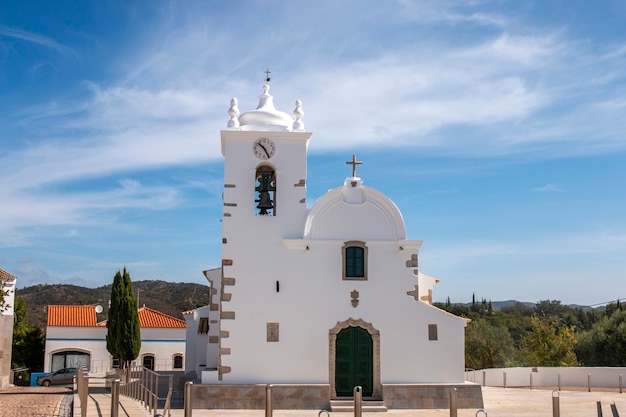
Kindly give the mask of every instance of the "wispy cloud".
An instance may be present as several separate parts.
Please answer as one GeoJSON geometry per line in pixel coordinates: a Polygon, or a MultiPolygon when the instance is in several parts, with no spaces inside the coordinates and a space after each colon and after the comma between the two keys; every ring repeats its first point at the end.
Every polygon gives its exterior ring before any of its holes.
{"type": "Polygon", "coordinates": [[[531,191],[544,193],[565,192],[565,189],[562,188],[554,184],[550,183],[549,183],[542,186],[531,188],[531,191]]]}
{"type": "Polygon", "coordinates": [[[40,34],[23,30],[10,28],[0,25],[0,36],[4,37],[8,37],[25,41],[31,43],[39,45],[52,50],[61,55],[66,56],[64,57],[78,58],[79,55],[75,49],[64,45],[50,38],[40,34]]]}

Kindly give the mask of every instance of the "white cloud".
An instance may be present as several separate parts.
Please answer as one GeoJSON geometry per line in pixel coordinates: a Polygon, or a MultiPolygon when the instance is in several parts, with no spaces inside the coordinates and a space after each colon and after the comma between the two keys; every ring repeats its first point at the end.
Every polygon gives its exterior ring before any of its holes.
{"type": "Polygon", "coordinates": [[[564,192],[566,191],[562,188],[554,184],[550,183],[549,183],[542,186],[531,188],[531,191],[536,192],[548,193],[559,192],[564,192]]]}

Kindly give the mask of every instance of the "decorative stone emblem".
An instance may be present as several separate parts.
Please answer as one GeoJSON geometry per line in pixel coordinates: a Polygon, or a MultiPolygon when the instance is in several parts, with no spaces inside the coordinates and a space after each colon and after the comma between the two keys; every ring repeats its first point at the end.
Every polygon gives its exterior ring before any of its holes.
{"type": "Polygon", "coordinates": [[[353,290],[351,293],[351,299],[352,297],[351,303],[354,308],[356,308],[359,302],[358,297],[359,297],[359,293],[357,290],[353,290]]]}

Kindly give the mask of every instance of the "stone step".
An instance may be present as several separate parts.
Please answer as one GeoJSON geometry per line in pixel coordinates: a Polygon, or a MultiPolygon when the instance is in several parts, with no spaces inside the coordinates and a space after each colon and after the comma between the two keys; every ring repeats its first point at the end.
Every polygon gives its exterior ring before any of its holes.
{"type": "MultiPolygon", "coordinates": [[[[332,412],[354,412],[354,400],[331,400],[330,407],[332,412]]],[[[362,412],[387,412],[388,410],[383,401],[379,401],[363,400],[361,407],[362,412]]]]}

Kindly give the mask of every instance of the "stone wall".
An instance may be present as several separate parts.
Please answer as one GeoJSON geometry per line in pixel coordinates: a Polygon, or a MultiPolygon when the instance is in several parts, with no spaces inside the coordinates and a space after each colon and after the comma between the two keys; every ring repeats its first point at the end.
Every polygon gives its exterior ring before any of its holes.
{"type": "Polygon", "coordinates": [[[450,393],[454,387],[457,389],[457,405],[458,409],[475,408],[479,409],[483,407],[483,402],[481,386],[477,384],[439,384],[435,385],[421,384],[383,384],[383,397],[384,405],[389,409],[448,409],[450,405],[450,393]]]}
{"type": "MultiPolygon", "coordinates": [[[[465,383],[467,384],[439,384],[435,385],[415,384],[383,384],[383,397],[384,405],[390,409],[448,409],[450,404],[450,393],[453,388],[457,388],[457,408],[483,408],[483,403],[481,386],[477,384],[465,383]]],[[[191,391],[193,409],[264,409],[266,401],[266,385],[258,384],[224,385],[218,384],[193,384],[191,391]]],[[[298,385],[285,385],[277,384],[272,386],[271,396],[273,409],[309,409],[313,410],[330,409],[330,385],[322,384],[298,385]]]]}
{"type": "MultiPolygon", "coordinates": [[[[192,409],[264,409],[266,401],[266,385],[254,384],[226,385],[217,384],[203,385],[193,384],[192,389],[192,409]]],[[[328,409],[330,405],[330,386],[325,384],[299,385],[272,385],[272,408],[277,409],[311,409],[315,410],[328,409]]]]}

